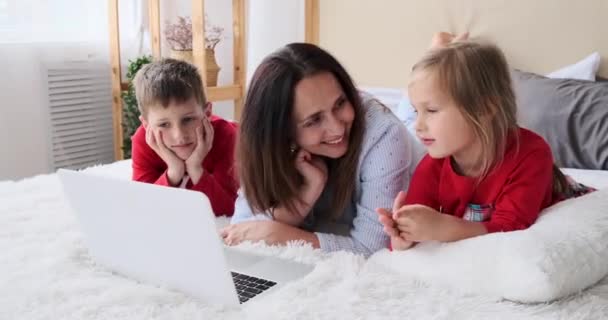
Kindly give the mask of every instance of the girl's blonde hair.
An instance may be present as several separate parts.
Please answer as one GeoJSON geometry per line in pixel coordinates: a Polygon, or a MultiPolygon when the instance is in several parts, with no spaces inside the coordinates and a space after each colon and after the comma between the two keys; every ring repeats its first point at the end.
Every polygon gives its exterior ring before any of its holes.
{"type": "Polygon", "coordinates": [[[495,167],[499,165],[503,159],[507,146],[508,137],[513,135],[517,148],[519,144],[518,134],[516,98],[512,86],[509,68],[505,57],[501,50],[494,45],[471,42],[457,42],[444,47],[431,50],[413,67],[413,71],[425,70],[435,73],[435,77],[439,82],[440,88],[449,95],[455,104],[459,108],[481,142],[480,171],[480,181],[495,167]]]}

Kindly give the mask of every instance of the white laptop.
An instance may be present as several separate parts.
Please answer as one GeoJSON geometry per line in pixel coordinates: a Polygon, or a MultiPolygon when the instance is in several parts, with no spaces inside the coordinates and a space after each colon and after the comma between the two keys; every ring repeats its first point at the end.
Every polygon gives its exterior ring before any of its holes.
{"type": "Polygon", "coordinates": [[[259,256],[232,249],[224,246],[218,232],[208,198],[200,192],[124,180],[120,180],[78,172],[60,169],[58,174],[69,202],[77,215],[85,236],[85,243],[94,259],[116,272],[140,281],[179,290],[208,302],[229,305],[237,305],[255,297],[275,290],[286,282],[302,277],[312,270],[313,266],[272,257],[259,256]]]}

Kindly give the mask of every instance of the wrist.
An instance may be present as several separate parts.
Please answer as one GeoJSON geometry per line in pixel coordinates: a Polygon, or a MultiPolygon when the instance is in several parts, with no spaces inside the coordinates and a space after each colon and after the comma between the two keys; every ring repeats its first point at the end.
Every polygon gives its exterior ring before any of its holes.
{"type": "Polygon", "coordinates": [[[297,226],[301,224],[304,219],[305,219],[306,215],[301,213],[302,207],[300,204],[296,204],[296,208],[297,212],[293,212],[289,210],[284,206],[275,207],[272,211],[272,216],[274,221],[279,222],[293,226],[297,226]]]}
{"type": "Polygon", "coordinates": [[[325,186],[319,186],[317,187],[306,187],[301,194],[299,210],[302,215],[306,216],[314,206],[314,205],[318,200],[325,186]]]}
{"type": "Polygon", "coordinates": [[[275,231],[274,238],[277,244],[285,244],[290,241],[298,240],[302,240],[306,242],[311,244],[314,249],[320,248],[320,241],[315,233],[306,231],[297,227],[276,222],[276,227],[275,231]]]}
{"type": "Polygon", "coordinates": [[[200,166],[195,166],[192,168],[188,168],[187,172],[193,184],[197,184],[200,180],[202,177],[204,173],[204,171],[203,167],[199,165],[200,166]]]}
{"type": "Polygon", "coordinates": [[[441,224],[441,228],[437,228],[438,234],[436,238],[438,241],[445,242],[449,242],[461,240],[474,237],[488,233],[485,227],[482,223],[469,221],[449,215],[444,215],[441,224]]]}
{"type": "Polygon", "coordinates": [[[184,172],[185,171],[174,168],[169,167],[166,173],[167,175],[167,179],[170,185],[175,186],[179,185],[181,182],[184,176],[184,172]]]}

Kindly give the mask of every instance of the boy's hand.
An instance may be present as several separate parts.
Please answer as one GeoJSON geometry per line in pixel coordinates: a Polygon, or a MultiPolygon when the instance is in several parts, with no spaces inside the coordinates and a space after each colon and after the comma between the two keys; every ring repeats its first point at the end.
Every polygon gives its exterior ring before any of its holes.
{"type": "MultiPolygon", "coordinates": [[[[300,150],[296,156],[295,162],[295,166],[299,173],[303,176],[304,180],[300,196],[302,201],[303,201],[311,207],[314,205],[323,191],[328,178],[328,169],[324,160],[320,157],[311,155],[308,151],[300,150]]],[[[306,214],[310,211],[302,212],[300,214],[306,214]]]]}
{"type": "MultiPolygon", "coordinates": [[[[383,208],[379,208],[375,210],[379,216],[379,220],[383,226],[383,230],[390,236],[391,242],[391,248],[394,250],[405,250],[413,246],[414,242],[413,241],[409,241],[400,236],[399,231],[393,218],[391,212],[383,208]]],[[[405,193],[400,191],[393,203],[393,212],[397,212],[400,207],[404,205],[405,201],[405,193]]]]}
{"type": "Polygon", "coordinates": [[[193,184],[197,184],[204,172],[202,164],[212,147],[214,138],[214,130],[208,117],[204,117],[201,121],[201,125],[196,128],[197,145],[188,159],[185,160],[186,171],[191,179],[193,184]]]}
{"type": "Polygon", "coordinates": [[[396,227],[401,237],[407,240],[419,242],[421,241],[440,240],[440,236],[444,233],[448,232],[450,230],[446,230],[446,215],[424,205],[407,205],[401,207],[398,211],[394,212],[392,217],[396,224],[396,227]]]}
{"type": "Polygon", "coordinates": [[[155,131],[151,128],[146,128],[146,142],[159,156],[167,165],[167,174],[169,182],[172,186],[177,186],[181,181],[185,173],[185,166],[183,161],[165,145],[161,130],[155,131]]]}

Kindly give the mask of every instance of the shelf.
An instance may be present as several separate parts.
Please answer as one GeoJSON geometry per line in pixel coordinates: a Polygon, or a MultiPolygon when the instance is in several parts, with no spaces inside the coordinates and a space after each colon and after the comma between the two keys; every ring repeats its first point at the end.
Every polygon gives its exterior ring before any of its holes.
{"type": "MultiPolygon", "coordinates": [[[[226,85],[228,86],[211,87],[207,87],[206,90],[207,101],[213,102],[217,101],[236,100],[243,98],[243,89],[241,85],[226,85]]],[[[121,90],[124,91],[128,90],[129,83],[125,82],[121,82],[121,90]]]]}

